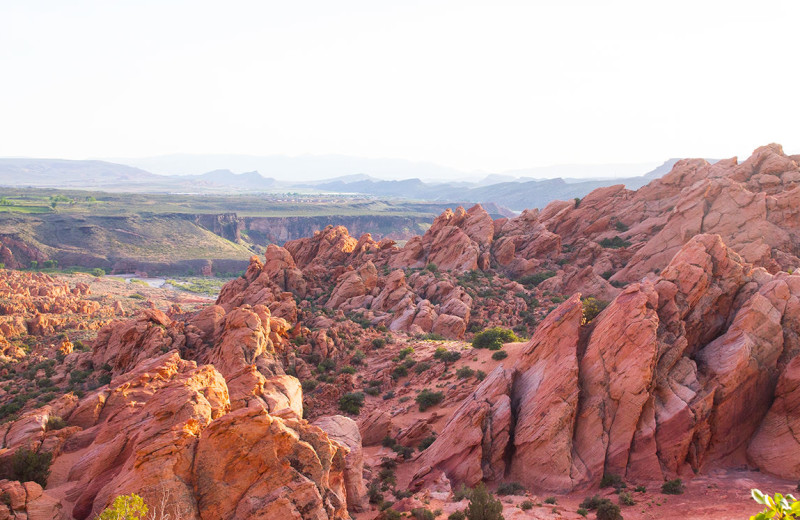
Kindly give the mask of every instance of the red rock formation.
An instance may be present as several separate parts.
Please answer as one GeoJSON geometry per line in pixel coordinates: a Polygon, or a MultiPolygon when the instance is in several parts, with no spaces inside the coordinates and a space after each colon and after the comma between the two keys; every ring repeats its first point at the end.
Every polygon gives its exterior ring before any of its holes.
{"type": "Polygon", "coordinates": [[[778,372],[799,352],[797,318],[786,312],[797,309],[800,296],[800,276],[771,275],[762,269],[753,269],[715,235],[698,235],[688,242],[656,280],[628,286],[593,322],[580,328],[581,305],[576,295],[547,316],[512,370],[498,368],[455,413],[437,440],[421,457],[425,467],[443,470],[452,481],[473,484],[481,479],[514,478],[536,489],[562,491],[597,483],[604,473],[615,473],[629,479],[649,480],[744,463],[748,446],[751,460],[763,470],[795,479],[798,465],[794,459],[775,465],[776,448],[768,442],[780,437],[790,452],[795,442],[788,438],[794,364],[787,368],[770,415],[761,423],[772,401],[778,372]],[[494,427],[498,422],[492,408],[510,400],[513,447],[499,443],[494,427]],[[512,467],[506,471],[499,453],[507,453],[512,467]]]}

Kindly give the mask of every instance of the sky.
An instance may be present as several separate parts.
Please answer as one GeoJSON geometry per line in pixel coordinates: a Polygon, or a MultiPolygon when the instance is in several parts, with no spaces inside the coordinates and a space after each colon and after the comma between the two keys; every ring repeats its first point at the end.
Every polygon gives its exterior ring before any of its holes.
{"type": "Polygon", "coordinates": [[[0,156],[57,157],[61,158],[144,157],[178,153],[273,155],[334,154],[431,162],[466,171],[496,172],[550,165],[659,162],[671,157],[745,157],[760,145],[779,141],[787,153],[800,153],[800,73],[796,25],[800,15],[800,1],[782,1],[538,1],[400,0],[241,1],[225,2],[150,0],[120,1],[0,0],[0,156]]]}

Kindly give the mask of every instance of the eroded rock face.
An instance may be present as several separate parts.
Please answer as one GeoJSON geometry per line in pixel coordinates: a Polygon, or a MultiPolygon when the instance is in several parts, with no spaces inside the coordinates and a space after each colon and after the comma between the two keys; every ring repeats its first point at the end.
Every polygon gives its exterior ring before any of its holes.
{"type": "Polygon", "coordinates": [[[348,509],[353,512],[363,512],[368,506],[367,491],[363,476],[364,466],[362,448],[362,440],[357,423],[346,416],[337,415],[318,418],[313,424],[326,432],[330,438],[346,447],[349,451],[345,457],[345,472],[344,472],[348,509]]]}
{"type": "Polygon", "coordinates": [[[796,478],[798,463],[792,456],[774,464],[780,450],[793,451],[796,442],[790,433],[795,414],[796,361],[788,363],[798,352],[797,308],[800,295],[800,276],[772,275],[762,268],[754,269],[723,243],[719,235],[698,235],[686,244],[657,279],[627,286],[602,313],[589,324],[581,325],[583,315],[579,294],[562,303],[541,325],[512,369],[497,369],[456,412],[434,444],[422,455],[423,475],[438,468],[454,483],[511,478],[538,490],[565,491],[598,483],[604,473],[615,473],[632,480],[667,478],[712,467],[741,465],[748,457],[761,469],[788,478],[796,478]],[[511,431],[498,437],[496,423],[511,431]],[[503,420],[504,413],[505,403],[509,403],[510,420],[503,420]]]}
{"type": "MultiPolygon", "coordinates": [[[[23,446],[55,454],[46,494],[31,488],[11,505],[12,511],[26,511],[30,518],[53,518],[59,509],[79,520],[93,518],[119,495],[137,493],[152,507],[167,499],[167,513],[193,519],[240,518],[347,518],[345,480],[349,466],[344,459],[350,450],[331,440],[323,430],[300,419],[303,404],[298,380],[285,376],[267,381],[264,393],[274,397],[271,410],[261,406],[241,407],[232,411],[225,377],[211,365],[198,366],[173,351],[143,362],[77,402],[74,397],[45,407],[9,425],[0,455],[1,460],[23,446]],[[57,413],[67,419],[67,428],[47,433],[47,418],[57,413]],[[33,516],[37,508],[52,516],[33,516]]],[[[361,448],[354,422],[350,429],[340,428],[338,432],[349,438],[354,448],[361,448]]],[[[359,484],[353,476],[352,486],[359,484]]]]}

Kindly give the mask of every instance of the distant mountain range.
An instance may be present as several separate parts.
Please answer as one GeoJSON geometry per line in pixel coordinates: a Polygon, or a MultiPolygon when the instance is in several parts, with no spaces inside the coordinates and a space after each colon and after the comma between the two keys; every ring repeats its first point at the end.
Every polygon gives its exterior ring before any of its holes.
{"type": "MultiPolygon", "coordinates": [[[[214,193],[259,192],[285,193],[290,192],[356,194],[360,196],[463,203],[492,203],[515,211],[544,206],[552,200],[563,200],[582,197],[597,188],[617,184],[624,184],[630,189],[636,189],[668,172],[678,159],[671,159],[644,175],[601,179],[562,178],[540,179],[502,174],[489,175],[477,181],[424,181],[417,177],[408,177],[401,180],[383,180],[364,173],[354,173],[313,181],[288,181],[264,176],[257,171],[234,173],[229,169],[217,169],[196,175],[159,175],[133,166],[98,160],[79,161],[58,159],[0,158],[0,182],[2,186],[82,189],[117,192],[160,193],[214,193]]],[[[572,173],[591,173],[591,166],[585,166],[579,171],[569,165],[564,171],[572,173]]],[[[519,173],[540,174],[542,169],[520,171],[519,173]]],[[[608,173],[607,166],[597,166],[600,173],[608,173]]]]}

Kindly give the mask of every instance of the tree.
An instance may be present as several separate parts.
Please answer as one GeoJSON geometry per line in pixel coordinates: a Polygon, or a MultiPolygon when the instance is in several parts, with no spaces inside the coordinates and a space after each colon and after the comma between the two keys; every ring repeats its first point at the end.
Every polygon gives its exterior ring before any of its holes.
{"type": "Polygon", "coordinates": [[[13,479],[22,482],[34,481],[45,488],[50,472],[50,467],[52,460],[52,454],[48,452],[36,452],[29,449],[20,449],[12,456],[12,473],[13,479]]]}
{"type": "Polygon", "coordinates": [[[501,502],[493,497],[488,491],[483,483],[480,483],[473,491],[471,495],[470,502],[465,512],[467,520],[504,520],[502,513],[503,506],[501,502]]]}
{"type": "Polygon", "coordinates": [[[98,520],[143,520],[148,512],[148,508],[141,497],[135,494],[125,495],[116,497],[112,505],[107,508],[98,516],[98,520]]]}

